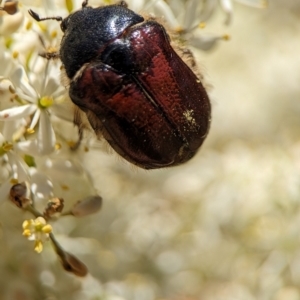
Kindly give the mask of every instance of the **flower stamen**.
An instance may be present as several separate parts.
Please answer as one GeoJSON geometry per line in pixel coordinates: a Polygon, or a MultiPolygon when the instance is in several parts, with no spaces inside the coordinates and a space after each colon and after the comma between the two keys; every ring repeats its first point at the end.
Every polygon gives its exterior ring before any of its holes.
{"type": "Polygon", "coordinates": [[[34,220],[33,219],[29,220],[25,220],[22,225],[23,229],[23,236],[27,237],[29,240],[33,240],[35,241],[34,250],[38,253],[42,252],[43,248],[43,244],[49,237],[49,235],[52,231],[52,227],[51,225],[46,223],[45,219],[43,217],[39,217],[34,220]]]}
{"type": "Polygon", "coordinates": [[[43,97],[38,101],[39,107],[44,109],[48,108],[53,105],[54,101],[52,97],[46,96],[43,97]]]}

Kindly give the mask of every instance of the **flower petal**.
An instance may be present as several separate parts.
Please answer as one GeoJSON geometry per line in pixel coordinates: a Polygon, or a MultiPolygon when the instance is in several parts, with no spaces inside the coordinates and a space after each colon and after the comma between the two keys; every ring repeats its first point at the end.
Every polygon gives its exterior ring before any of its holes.
{"type": "MultiPolygon", "coordinates": [[[[0,87],[1,101],[0,106],[3,110],[4,109],[11,106],[10,103],[12,95],[10,91],[10,86],[12,85],[11,81],[4,77],[5,76],[0,76],[0,87]]],[[[4,71],[1,70],[1,75],[5,74],[4,71]]],[[[1,56],[0,58],[0,64],[1,66],[4,64],[1,64],[1,56]]],[[[0,50],[1,52],[1,48],[0,46],[0,50]]],[[[5,67],[5,63],[4,66],[2,67],[5,67]]],[[[9,59],[8,59],[9,61],[11,60],[9,59]]]]}
{"type": "Polygon", "coordinates": [[[35,99],[38,97],[36,92],[34,88],[29,84],[27,75],[23,67],[18,67],[13,74],[12,74],[10,79],[16,88],[18,87],[28,96],[34,99],[35,99]]]}
{"type": "Polygon", "coordinates": [[[220,2],[223,9],[227,16],[225,22],[226,25],[229,25],[231,21],[233,12],[232,3],[232,1],[230,0],[221,0],[220,2]]]}
{"type": "Polygon", "coordinates": [[[31,115],[37,108],[38,107],[34,104],[27,104],[29,105],[24,105],[11,108],[0,111],[0,121],[8,121],[17,120],[24,117],[31,115]]]}
{"type": "Polygon", "coordinates": [[[17,150],[21,152],[29,154],[32,156],[39,155],[38,147],[37,144],[37,140],[27,140],[15,144],[14,147],[17,150]]]}
{"type": "Polygon", "coordinates": [[[167,22],[173,29],[178,29],[180,26],[181,28],[180,24],[175,16],[173,12],[169,6],[165,1],[157,1],[154,8],[155,14],[159,16],[163,14],[164,18],[167,22]]]}
{"type": "Polygon", "coordinates": [[[11,54],[7,52],[6,51],[5,49],[0,46],[1,47],[0,50],[1,54],[0,55],[1,75],[5,77],[7,77],[15,70],[16,66],[16,62],[11,60],[11,54]]]}
{"type": "Polygon", "coordinates": [[[0,144],[3,144],[6,140],[6,139],[2,133],[0,131],[0,144]]]}
{"type": "Polygon", "coordinates": [[[58,81],[53,78],[49,78],[49,79],[46,84],[45,88],[43,92],[43,96],[46,95],[46,96],[50,96],[50,94],[53,98],[55,97],[54,94],[55,93],[58,91],[60,92],[64,92],[64,88],[60,85],[58,81]]]}
{"type": "Polygon", "coordinates": [[[13,178],[10,178],[5,181],[5,182],[1,184],[0,189],[0,196],[1,194],[0,200],[0,204],[4,201],[9,199],[9,196],[10,190],[13,184],[11,183],[11,179],[13,178]]]}
{"type": "Polygon", "coordinates": [[[256,8],[266,8],[268,5],[268,0],[240,0],[236,0],[236,2],[256,8]]]}
{"type": "Polygon", "coordinates": [[[186,31],[188,31],[194,27],[195,23],[198,23],[199,13],[197,8],[199,5],[199,0],[190,0],[189,2],[188,0],[185,10],[185,17],[184,21],[183,26],[186,31]]]}
{"type": "Polygon", "coordinates": [[[74,117],[74,104],[71,103],[71,101],[65,101],[59,104],[55,104],[52,106],[51,107],[51,113],[54,115],[59,118],[73,123],[74,117]]]}
{"type": "Polygon", "coordinates": [[[40,117],[41,110],[40,109],[36,110],[36,111],[33,117],[29,128],[32,129],[35,127],[40,117]]]}
{"type": "Polygon", "coordinates": [[[209,0],[211,1],[206,1],[203,8],[201,9],[201,13],[199,14],[198,19],[200,22],[204,22],[208,20],[212,15],[216,8],[218,4],[218,0],[209,0]]]}
{"type": "Polygon", "coordinates": [[[47,176],[40,172],[36,172],[32,175],[31,180],[31,189],[35,196],[41,199],[47,199],[52,195],[53,191],[53,185],[51,181],[47,176]]]}
{"type": "Polygon", "coordinates": [[[35,97],[29,96],[25,93],[23,91],[20,87],[15,87],[16,94],[18,95],[20,99],[24,100],[30,103],[37,103],[38,97],[37,99],[37,95],[33,96],[35,97]]]}
{"type": "Polygon", "coordinates": [[[199,49],[201,49],[205,51],[212,49],[215,45],[216,47],[217,42],[225,38],[223,37],[225,36],[220,36],[206,35],[208,36],[200,35],[196,35],[189,39],[189,41],[190,45],[199,49]]]}
{"type": "Polygon", "coordinates": [[[39,151],[41,155],[51,154],[54,150],[55,145],[56,141],[55,133],[52,126],[48,112],[45,110],[41,110],[40,120],[39,125],[38,137],[37,138],[39,151]]]}
{"type": "Polygon", "coordinates": [[[19,139],[23,134],[24,133],[26,124],[27,124],[24,118],[21,118],[21,119],[10,121],[8,121],[4,122],[3,128],[2,131],[5,141],[14,141],[19,139]]]}
{"type": "Polygon", "coordinates": [[[47,224],[45,219],[42,217],[37,217],[35,220],[36,225],[41,225],[39,224],[46,225],[47,224]]]}
{"type": "Polygon", "coordinates": [[[36,155],[46,155],[50,154],[54,151],[55,147],[56,139],[54,131],[52,127],[48,113],[46,110],[41,110],[40,112],[39,131],[38,129],[37,139],[24,141],[15,144],[15,148],[22,152],[27,153],[33,156],[36,155]]]}
{"type": "Polygon", "coordinates": [[[26,166],[18,155],[11,151],[10,150],[7,154],[8,159],[13,171],[13,178],[18,179],[19,182],[28,181],[29,181],[29,178],[26,166]]]}

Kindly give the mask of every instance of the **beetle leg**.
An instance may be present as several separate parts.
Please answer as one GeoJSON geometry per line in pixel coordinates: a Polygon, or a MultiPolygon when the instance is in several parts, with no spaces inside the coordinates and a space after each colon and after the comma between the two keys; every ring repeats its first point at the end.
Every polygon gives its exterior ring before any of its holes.
{"type": "Polygon", "coordinates": [[[73,121],[75,126],[77,126],[78,130],[78,139],[75,144],[71,146],[70,149],[74,151],[77,150],[80,145],[83,138],[84,125],[81,117],[82,115],[79,109],[76,106],[74,113],[74,117],[73,121]]]}
{"type": "Polygon", "coordinates": [[[57,59],[60,58],[59,52],[53,51],[47,51],[47,48],[44,40],[42,36],[39,33],[38,37],[42,45],[45,50],[44,52],[40,53],[39,52],[39,56],[40,56],[49,60],[53,59],[57,59]]]}
{"type": "Polygon", "coordinates": [[[78,140],[71,146],[70,147],[71,150],[73,151],[77,150],[80,145],[83,138],[83,128],[79,126],[78,129],[78,140]]]}
{"type": "Polygon", "coordinates": [[[47,59],[48,60],[55,59],[59,59],[60,57],[59,52],[42,52],[44,53],[39,53],[39,57],[40,56],[47,59]]]}

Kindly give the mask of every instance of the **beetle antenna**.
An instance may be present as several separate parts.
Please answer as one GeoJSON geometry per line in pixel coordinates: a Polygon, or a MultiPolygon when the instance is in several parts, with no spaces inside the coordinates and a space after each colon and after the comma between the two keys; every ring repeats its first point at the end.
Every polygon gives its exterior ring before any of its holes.
{"type": "Polygon", "coordinates": [[[84,0],[82,3],[82,8],[86,7],[88,4],[88,0],[84,0]]]}
{"type": "Polygon", "coordinates": [[[60,22],[64,19],[60,16],[52,17],[39,18],[41,17],[36,13],[30,9],[28,12],[32,18],[39,22],[41,21],[50,20],[55,20],[60,22]]]}

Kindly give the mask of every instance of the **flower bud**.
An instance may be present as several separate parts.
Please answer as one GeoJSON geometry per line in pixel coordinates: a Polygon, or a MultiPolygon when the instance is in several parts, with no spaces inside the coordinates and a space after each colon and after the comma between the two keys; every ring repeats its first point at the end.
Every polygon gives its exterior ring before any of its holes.
{"type": "Polygon", "coordinates": [[[9,37],[20,28],[20,27],[23,23],[24,19],[24,12],[18,10],[18,6],[16,1],[9,1],[4,4],[4,7],[0,7],[0,34],[4,36],[9,37]]]}
{"type": "Polygon", "coordinates": [[[67,271],[72,273],[77,276],[82,277],[86,276],[88,272],[88,270],[85,264],[78,259],[78,258],[71,254],[65,251],[61,252],[61,251],[57,253],[60,258],[60,260],[64,269],[67,271]]]}
{"type": "Polygon", "coordinates": [[[56,198],[58,197],[50,199],[48,203],[47,202],[47,207],[45,208],[44,215],[47,218],[49,218],[58,213],[61,213],[64,207],[64,200],[61,198],[56,198]]]}
{"type": "Polygon", "coordinates": [[[82,217],[91,214],[96,213],[101,208],[102,204],[102,197],[101,197],[97,195],[93,196],[90,196],[76,203],[71,210],[71,214],[77,217],[82,217]]]}
{"type": "Polygon", "coordinates": [[[7,1],[4,3],[4,7],[1,7],[1,11],[2,10],[11,15],[15,14],[18,10],[18,1],[7,1]]]}
{"type": "Polygon", "coordinates": [[[22,208],[26,208],[26,206],[31,205],[32,201],[29,198],[30,194],[30,190],[27,186],[25,182],[21,182],[23,183],[18,183],[12,186],[10,190],[10,194],[9,197],[10,199],[17,207],[22,208]]]}

